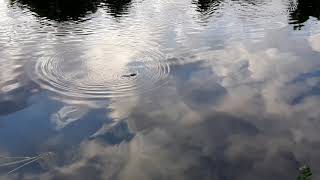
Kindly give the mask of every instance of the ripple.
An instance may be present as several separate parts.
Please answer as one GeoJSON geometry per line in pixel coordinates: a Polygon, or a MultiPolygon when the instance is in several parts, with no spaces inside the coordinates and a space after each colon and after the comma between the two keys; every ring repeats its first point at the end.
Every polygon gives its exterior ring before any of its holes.
{"type": "Polygon", "coordinates": [[[149,91],[161,86],[166,82],[166,78],[170,71],[169,65],[165,61],[166,56],[159,51],[154,49],[141,50],[132,47],[118,46],[111,46],[107,48],[97,48],[90,51],[86,51],[86,54],[82,54],[70,52],[66,52],[58,54],[52,57],[43,58],[35,63],[35,70],[36,76],[35,81],[44,88],[66,96],[79,98],[92,99],[97,99],[115,97],[124,97],[149,91]]]}

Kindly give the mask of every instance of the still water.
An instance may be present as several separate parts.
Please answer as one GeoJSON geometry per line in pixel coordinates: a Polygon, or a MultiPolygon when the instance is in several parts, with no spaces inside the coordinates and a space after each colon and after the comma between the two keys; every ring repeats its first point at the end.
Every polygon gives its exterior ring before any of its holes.
{"type": "Polygon", "coordinates": [[[314,179],[320,179],[320,23],[320,3],[315,0],[119,0],[0,0],[0,179],[9,180],[191,180],[199,179],[220,180],[292,180],[297,178],[300,167],[307,165],[311,167],[314,179]]]}

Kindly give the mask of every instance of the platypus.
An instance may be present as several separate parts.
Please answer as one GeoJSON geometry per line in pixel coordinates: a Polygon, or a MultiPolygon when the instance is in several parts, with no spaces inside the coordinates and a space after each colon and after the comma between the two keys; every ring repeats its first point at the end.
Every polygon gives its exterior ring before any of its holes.
{"type": "Polygon", "coordinates": [[[133,77],[137,75],[137,73],[132,73],[130,74],[122,75],[122,77],[133,77]]]}

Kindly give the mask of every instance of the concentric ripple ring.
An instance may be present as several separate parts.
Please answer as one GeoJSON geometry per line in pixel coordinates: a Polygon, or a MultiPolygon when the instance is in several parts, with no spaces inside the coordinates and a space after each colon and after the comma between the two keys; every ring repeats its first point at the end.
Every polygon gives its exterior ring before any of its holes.
{"type": "Polygon", "coordinates": [[[42,58],[35,63],[34,68],[35,75],[32,75],[34,80],[38,83],[45,89],[55,92],[55,93],[71,97],[90,99],[97,99],[115,97],[125,97],[150,91],[161,86],[165,83],[170,70],[169,66],[166,62],[166,56],[158,50],[152,49],[139,49],[127,46],[111,46],[95,48],[78,53],[70,51],[57,54],[52,57],[42,58]]]}

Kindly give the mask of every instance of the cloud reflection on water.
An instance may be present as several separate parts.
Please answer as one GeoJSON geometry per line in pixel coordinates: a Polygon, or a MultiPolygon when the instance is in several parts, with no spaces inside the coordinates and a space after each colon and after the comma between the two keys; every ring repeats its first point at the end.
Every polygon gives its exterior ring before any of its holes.
{"type": "MultiPolygon", "coordinates": [[[[319,98],[317,94],[305,94],[318,85],[313,79],[318,79],[317,75],[307,76],[305,72],[316,71],[320,65],[317,60],[311,58],[306,60],[298,53],[292,53],[280,50],[287,45],[279,40],[278,47],[268,48],[271,44],[255,45],[236,45],[220,50],[209,51],[196,55],[202,62],[180,65],[173,68],[177,74],[171,74],[169,84],[155,91],[155,96],[141,96],[127,108],[119,102],[112,105],[118,119],[122,118],[128,125],[131,132],[135,135],[129,142],[120,140],[116,146],[102,139],[96,138],[82,142],[76,154],[76,159],[68,165],[62,166],[42,175],[40,179],[85,179],[89,177],[99,179],[231,179],[295,179],[298,167],[307,161],[313,168],[315,177],[319,172],[317,168],[318,157],[317,153],[319,141],[318,134],[319,98]],[[209,104],[205,102],[207,110],[195,107],[203,102],[199,96],[207,97],[209,104]],[[215,86],[196,85],[202,82],[204,77],[210,79],[210,84],[215,86]],[[214,92],[222,88],[225,93],[198,93],[198,90],[210,92],[214,92]],[[305,95],[298,103],[292,103],[293,98],[305,95]]],[[[33,175],[25,175],[31,179],[33,175]]],[[[107,128],[104,133],[110,132],[107,128]]],[[[310,47],[309,53],[313,52],[310,47]]]]}
{"type": "MultiPolygon", "coordinates": [[[[55,99],[64,102],[51,108],[44,102],[52,102],[47,99],[40,99],[46,106],[37,104],[36,108],[42,107],[48,111],[43,116],[36,113],[37,117],[48,119],[54,111],[59,118],[53,118],[54,126],[59,128],[59,132],[51,132],[50,137],[40,137],[34,142],[39,142],[42,149],[55,149],[63,160],[59,166],[47,172],[25,172],[13,179],[122,179],[223,179],[227,180],[240,179],[246,180],[265,179],[295,179],[298,167],[307,162],[312,167],[315,177],[319,176],[319,138],[318,133],[319,102],[319,57],[317,44],[319,44],[317,36],[289,38],[291,31],[285,28],[273,30],[257,29],[264,33],[259,38],[260,42],[243,41],[237,36],[236,41],[216,36],[215,32],[231,30],[240,32],[246,37],[245,31],[233,28],[242,23],[246,16],[232,18],[234,25],[215,28],[214,23],[205,28],[198,25],[188,18],[193,17],[189,10],[184,12],[183,24],[173,23],[166,26],[153,26],[152,21],[144,30],[138,27],[131,29],[137,35],[128,39],[138,44],[149,43],[158,38],[167,37],[169,33],[164,33],[153,36],[154,32],[160,32],[159,27],[171,27],[177,41],[167,43],[173,46],[173,51],[168,50],[172,56],[169,60],[172,71],[168,75],[168,83],[149,93],[137,94],[129,99],[121,100],[109,96],[105,103],[85,105],[86,101],[78,102],[63,97],[55,99]],[[186,52],[171,52],[182,47],[192,51],[190,56],[181,54],[186,52]],[[219,46],[212,45],[212,42],[224,42],[219,46]],[[89,110],[92,106],[94,110],[89,110]]],[[[67,49],[77,54],[89,53],[93,58],[98,49],[103,49],[103,45],[97,47],[91,44],[98,40],[93,36],[81,45],[69,43],[67,49]]],[[[92,58],[88,69],[97,70],[102,56],[96,61],[92,58]]],[[[67,46],[56,47],[63,43],[63,39],[55,41],[58,45],[51,48],[59,52],[67,46]]],[[[160,4],[157,10],[170,11],[169,4],[160,4]]],[[[124,42],[127,36],[124,35],[114,39],[115,42],[124,42]]],[[[125,66],[129,61],[130,55],[124,57],[121,65],[125,66]]],[[[146,21],[148,13],[140,15],[143,20],[140,25],[146,21]]],[[[250,26],[259,20],[249,17],[250,26]]],[[[169,18],[162,20],[163,25],[172,21],[169,18]]],[[[98,38],[101,45],[108,38],[98,38]]],[[[119,36],[125,31],[112,32],[119,36]]],[[[257,26],[267,26],[264,21],[257,26]]],[[[109,67],[115,67],[118,63],[112,63],[109,67]]],[[[227,32],[223,35],[229,36],[233,32],[227,32]]],[[[118,72],[118,68],[111,68],[118,72]]]]}

